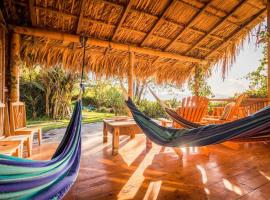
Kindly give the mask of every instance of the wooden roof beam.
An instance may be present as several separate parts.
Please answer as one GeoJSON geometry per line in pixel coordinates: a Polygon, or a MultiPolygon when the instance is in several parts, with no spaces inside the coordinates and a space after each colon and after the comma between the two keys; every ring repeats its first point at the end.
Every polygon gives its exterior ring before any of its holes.
{"type": "Polygon", "coordinates": [[[179,0],[173,0],[165,9],[163,13],[156,23],[152,28],[150,31],[143,40],[140,45],[143,46],[144,46],[146,41],[150,38],[154,31],[161,23],[164,19],[166,14],[167,14],[169,9],[174,5],[175,5],[175,3],[179,0]]]}
{"type": "MultiPolygon", "coordinates": [[[[136,53],[139,53],[153,56],[157,56],[170,59],[174,59],[182,61],[198,63],[205,64],[207,63],[207,61],[200,59],[173,53],[160,51],[148,48],[139,47],[130,45],[113,42],[106,41],[92,38],[90,38],[86,41],[88,45],[97,46],[105,48],[112,47],[110,48],[115,49],[121,51],[125,51],[127,52],[132,51],[136,53]]],[[[37,37],[44,37],[50,39],[59,40],[67,42],[74,42],[79,43],[80,41],[80,36],[71,34],[54,31],[50,31],[45,29],[33,28],[22,27],[16,26],[14,26],[10,28],[16,33],[32,36],[37,37]]]]}
{"type": "Polygon", "coordinates": [[[34,8],[35,4],[34,6],[35,0],[29,0],[29,7],[31,22],[32,26],[36,26],[37,22],[36,17],[35,6],[34,8]]]}
{"type": "Polygon", "coordinates": [[[205,56],[205,59],[207,59],[213,55],[213,54],[218,53],[218,51],[222,48],[223,48],[230,43],[232,43],[232,41],[231,41],[233,36],[240,33],[240,32],[247,31],[248,27],[249,26],[254,23],[254,22],[260,18],[266,13],[266,9],[262,9],[261,11],[253,16],[252,19],[245,23],[242,27],[242,28],[236,30],[231,33],[230,36],[229,36],[225,39],[223,43],[222,43],[217,47],[210,52],[205,56]]]}
{"type": "Polygon", "coordinates": [[[180,32],[175,39],[174,39],[166,46],[165,51],[168,51],[171,47],[173,44],[174,43],[183,35],[188,28],[192,26],[196,19],[211,5],[212,1],[210,1],[204,5],[191,19],[183,30],[183,31],[180,32]]]}
{"type": "MultiPolygon", "coordinates": [[[[59,10],[56,10],[51,8],[47,8],[39,6],[34,6],[34,8],[38,10],[42,10],[54,13],[55,14],[60,15],[66,17],[77,19],[80,18],[76,15],[72,14],[63,12],[59,13],[59,10]]],[[[87,17],[83,17],[83,20],[94,23],[106,26],[116,27],[116,25],[112,24],[108,24],[108,23],[92,19],[91,19],[87,17]]],[[[190,27],[189,29],[199,34],[205,35],[207,33],[190,27]]],[[[132,31],[135,31],[141,34],[147,35],[147,33],[145,32],[140,31],[132,29],[129,29],[125,27],[126,28],[122,27],[120,28],[132,31]]],[[[161,21],[163,20],[173,24],[177,26],[178,26],[185,27],[183,26],[185,25],[181,24],[166,20],[164,17],[161,21]]],[[[223,41],[224,39],[214,35],[209,35],[209,37],[213,37],[213,38],[218,40],[223,41]]],[[[170,40],[171,39],[155,35],[153,36],[158,37],[168,40],[170,40]]]]}
{"type": "Polygon", "coordinates": [[[123,14],[121,18],[119,23],[118,24],[112,37],[112,40],[115,40],[115,38],[121,27],[123,23],[126,18],[126,17],[132,6],[132,0],[131,0],[127,3],[129,4],[127,5],[123,14]]]}
{"type": "Polygon", "coordinates": [[[80,34],[82,24],[84,13],[85,5],[87,0],[81,0],[80,12],[78,21],[76,30],[76,34],[80,34]]]}
{"type": "MultiPolygon", "coordinates": [[[[186,27],[184,26],[186,25],[182,24],[166,19],[163,19],[163,20],[173,24],[176,26],[180,26],[182,28],[186,27]]],[[[188,29],[199,34],[204,35],[208,33],[203,31],[190,27],[188,29]]],[[[213,35],[209,35],[209,37],[212,37],[218,40],[222,41],[225,39],[218,37],[220,36],[213,35]]]]}
{"type": "Polygon", "coordinates": [[[225,22],[239,9],[244,5],[246,4],[243,4],[249,0],[242,0],[228,13],[229,14],[225,17],[212,28],[210,32],[205,35],[189,49],[187,50],[186,54],[187,54],[201,44],[208,36],[212,34],[225,22]]]}

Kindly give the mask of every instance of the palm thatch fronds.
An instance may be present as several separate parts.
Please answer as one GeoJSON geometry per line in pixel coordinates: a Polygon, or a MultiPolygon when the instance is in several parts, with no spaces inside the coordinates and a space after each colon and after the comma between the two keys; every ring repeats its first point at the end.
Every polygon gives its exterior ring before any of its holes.
{"type": "MultiPolygon", "coordinates": [[[[84,35],[88,37],[144,49],[149,49],[172,55],[168,57],[151,54],[141,51],[135,52],[135,64],[134,73],[137,79],[143,80],[152,77],[159,83],[169,82],[181,85],[194,74],[194,66],[199,65],[210,70],[216,63],[221,65],[223,78],[234,61],[245,39],[248,38],[253,28],[264,20],[266,13],[266,5],[264,0],[162,0],[158,1],[152,0],[51,0],[44,1],[35,0],[33,4],[27,4],[25,0],[19,4],[15,2],[11,3],[7,0],[4,0],[4,6],[9,22],[18,26],[37,27],[43,29],[76,35],[84,35]],[[173,55],[182,56],[181,60],[173,55]],[[25,3],[24,11],[21,7],[25,3]],[[18,17],[23,19],[15,21],[18,17]]],[[[79,42],[73,42],[62,40],[55,40],[45,36],[31,36],[22,34],[21,59],[29,65],[39,64],[45,67],[60,65],[71,71],[79,71],[82,64],[82,48],[79,42]]],[[[110,77],[115,76],[123,77],[127,76],[129,65],[129,51],[115,48],[109,45],[105,47],[88,42],[86,48],[86,69],[100,76],[110,77]]]]}

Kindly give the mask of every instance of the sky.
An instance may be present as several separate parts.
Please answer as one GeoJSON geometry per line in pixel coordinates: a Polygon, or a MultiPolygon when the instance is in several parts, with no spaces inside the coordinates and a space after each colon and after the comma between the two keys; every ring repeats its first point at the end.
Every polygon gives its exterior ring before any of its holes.
{"type": "MultiPolygon", "coordinates": [[[[212,91],[216,98],[225,98],[233,96],[235,93],[239,93],[244,91],[248,89],[249,81],[244,78],[248,73],[253,71],[257,69],[263,56],[263,50],[261,46],[259,48],[256,44],[256,40],[255,36],[252,36],[249,41],[247,39],[244,43],[244,45],[236,59],[235,63],[232,65],[224,82],[222,79],[220,67],[215,66],[211,77],[207,80],[209,85],[211,86],[212,91]]],[[[157,91],[160,98],[164,100],[173,98],[182,99],[183,97],[190,96],[191,94],[186,85],[182,91],[177,89],[170,93],[168,90],[164,89],[157,91]]],[[[144,97],[150,100],[155,100],[147,91],[144,97]]]]}

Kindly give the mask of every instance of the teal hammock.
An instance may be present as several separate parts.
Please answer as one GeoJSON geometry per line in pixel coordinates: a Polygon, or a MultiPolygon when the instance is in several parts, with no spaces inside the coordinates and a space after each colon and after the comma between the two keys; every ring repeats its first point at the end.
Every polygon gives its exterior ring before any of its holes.
{"type": "Polygon", "coordinates": [[[67,192],[75,181],[79,170],[81,151],[81,124],[82,116],[81,112],[82,106],[80,99],[76,104],[70,121],[65,134],[55,153],[49,161],[37,161],[26,159],[18,158],[10,156],[0,155],[0,199],[34,199],[38,200],[61,199],[67,192]]]}
{"type": "Polygon", "coordinates": [[[183,146],[204,146],[221,143],[227,141],[231,141],[268,140],[270,137],[270,106],[250,116],[231,122],[219,125],[210,125],[193,128],[187,129],[189,128],[178,129],[167,127],[163,127],[156,123],[150,118],[138,110],[130,98],[126,102],[132,114],[134,119],[138,125],[143,131],[149,139],[158,144],[164,146],[172,147],[183,146]]]}

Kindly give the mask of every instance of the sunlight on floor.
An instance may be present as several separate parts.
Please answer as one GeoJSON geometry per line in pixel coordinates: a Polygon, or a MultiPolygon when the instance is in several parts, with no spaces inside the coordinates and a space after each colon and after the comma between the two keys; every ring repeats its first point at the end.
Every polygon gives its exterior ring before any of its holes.
{"type": "Polygon", "coordinates": [[[210,193],[209,189],[205,187],[204,190],[207,195],[211,194],[210,193]]]}
{"type": "Polygon", "coordinates": [[[267,174],[261,171],[258,172],[266,178],[266,179],[270,180],[270,176],[269,175],[265,175],[267,174]]]}
{"type": "Polygon", "coordinates": [[[155,156],[155,155],[159,153],[161,147],[157,146],[153,146],[149,152],[145,155],[145,157],[139,165],[135,172],[132,175],[126,183],[118,194],[118,199],[124,200],[129,199],[133,199],[136,194],[138,191],[144,180],[144,175],[143,175],[145,170],[152,162],[155,156]]]}
{"type": "Polygon", "coordinates": [[[145,195],[143,199],[144,200],[156,200],[157,198],[161,187],[162,181],[156,181],[154,182],[150,182],[150,183],[147,190],[145,195]]]}
{"type": "MultiPolygon", "coordinates": [[[[106,142],[108,143],[103,143],[102,140],[102,138],[99,138],[100,142],[100,145],[96,146],[92,148],[90,149],[92,150],[87,151],[87,154],[95,154],[99,152],[100,152],[106,148],[110,146],[112,146],[111,141],[106,142]]],[[[119,142],[119,146],[121,147],[123,143],[124,143],[128,140],[130,139],[128,138],[126,138],[124,139],[119,142]]],[[[86,145],[83,146],[88,146],[88,145],[90,146],[93,142],[93,140],[91,140],[88,142],[87,143],[86,145]]],[[[111,148],[109,148],[109,151],[111,151],[111,148]]]]}
{"type": "Polygon", "coordinates": [[[197,154],[199,151],[198,147],[181,147],[181,151],[186,154],[197,154]]]}
{"type": "Polygon", "coordinates": [[[202,176],[202,181],[204,185],[207,181],[207,179],[206,170],[200,165],[195,166],[197,167],[197,168],[200,172],[202,176]]]}
{"type": "Polygon", "coordinates": [[[243,194],[241,189],[237,186],[233,184],[228,180],[223,178],[223,183],[225,187],[229,190],[234,192],[239,195],[242,195],[243,194]]]}
{"type": "Polygon", "coordinates": [[[119,150],[119,156],[120,154],[126,164],[128,165],[126,166],[130,166],[135,160],[145,149],[145,141],[140,139],[141,140],[131,140],[121,148],[119,150]]]}

